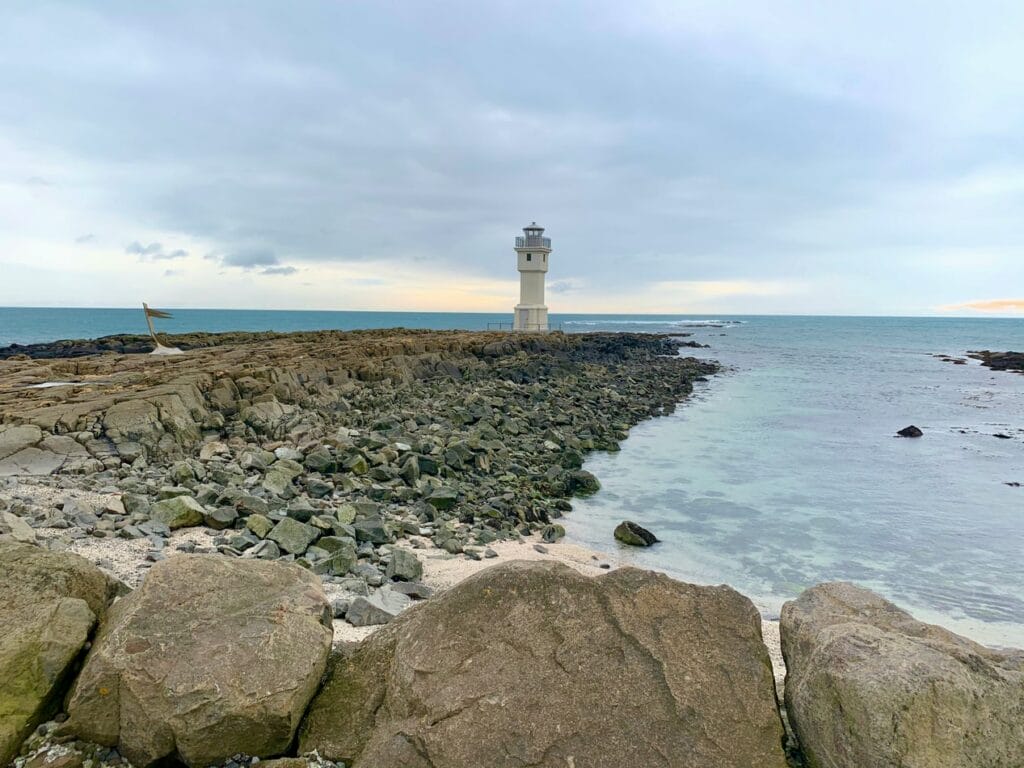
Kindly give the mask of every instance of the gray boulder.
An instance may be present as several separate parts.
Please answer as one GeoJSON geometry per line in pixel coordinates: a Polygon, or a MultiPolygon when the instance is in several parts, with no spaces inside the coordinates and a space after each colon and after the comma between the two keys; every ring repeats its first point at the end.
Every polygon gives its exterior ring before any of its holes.
{"type": "Polygon", "coordinates": [[[178,528],[196,526],[200,525],[204,522],[205,508],[190,496],[181,495],[166,499],[153,504],[150,510],[151,518],[165,524],[173,530],[178,528]]]}
{"type": "Polygon", "coordinates": [[[266,538],[278,544],[283,551],[300,556],[319,536],[319,530],[313,526],[301,523],[291,518],[284,518],[273,528],[266,538]]]}
{"type": "Polygon", "coordinates": [[[303,713],[324,672],[331,643],[330,608],[317,577],[298,566],[208,555],[174,556],[154,566],[140,587],[113,607],[94,644],[68,701],[68,731],[80,738],[120,750],[138,768],[175,756],[194,768],[216,764],[237,753],[270,757],[287,751],[303,713]]]}
{"type": "Polygon", "coordinates": [[[122,587],[93,565],[75,554],[53,552],[29,545],[0,541],[0,706],[0,765],[7,765],[17,753],[21,743],[36,726],[50,715],[64,694],[75,662],[81,653],[96,622],[105,617],[109,603],[122,587]]]}
{"type": "Polygon", "coordinates": [[[36,534],[33,528],[20,517],[10,512],[0,512],[0,540],[6,539],[21,543],[34,543],[36,540],[36,534]]]}
{"type": "Polygon", "coordinates": [[[362,542],[369,542],[375,544],[384,544],[390,542],[390,537],[385,527],[383,520],[378,515],[374,515],[355,520],[354,526],[357,541],[362,542]]]}
{"type": "Polygon", "coordinates": [[[349,572],[357,564],[358,560],[355,540],[346,537],[326,536],[318,540],[318,545],[328,553],[327,557],[316,562],[313,568],[315,573],[342,576],[349,572]]]}
{"type": "Polygon", "coordinates": [[[385,588],[367,596],[358,596],[353,599],[346,613],[345,619],[354,626],[360,627],[385,624],[391,621],[412,603],[412,597],[385,588]]]}
{"type": "Polygon", "coordinates": [[[787,666],[785,693],[788,714],[811,768],[1017,768],[1024,765],[1024,651],[993,651],[941,628],[914,620],[912,616],[874,593],[844,582],[814,586],[783,607],[781,621],[782,648],[787,666]]]}
{"type": "Polygon", "coordinates": [[[432,492],[426,499],[427,503],[438,510],[447,510],[453,508],[458,500],[458,490],[448,487],[439,487],[432,492]]]}
{"type": "Polygon", "coordinates": [[[641,766],[648,768],[785,768],[783,736],[768,653],[761,639],[760,618],[752,602],[727,587],[702,587],[679,583],[659,574],[624,568],[593,579],[555,562],[512,562],[482,571],[439,596],[407,611],[335,662],[301,729],[299,752],[316,749],[322,757],[372,768],[508,768],[524,766],[610,768],[641,766]]]}
{"type": "Polygon", "coordinates": [[[385,574],[388,579],[404,581],[417,581],[422,577],[423,571],[422,563],[414,553],[407,549],[395,547],[392,552],[385,574]]]}

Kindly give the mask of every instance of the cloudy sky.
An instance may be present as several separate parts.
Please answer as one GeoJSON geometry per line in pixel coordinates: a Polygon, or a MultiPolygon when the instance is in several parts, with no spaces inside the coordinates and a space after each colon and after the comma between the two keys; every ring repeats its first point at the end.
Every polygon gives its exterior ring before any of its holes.
{"type": "Polygon", "coordinates": [[[396,2],[60,2],[6,0],[0,8],[0,305],[132,306],[145,299],[156,306],[510,311],[518,296],[512,240],[531,219],[546,226],[554,244],[549,281],[551,311],[884,314],[1024,314],[1024,4],[1018,2],[766,1],[396,2]]]}

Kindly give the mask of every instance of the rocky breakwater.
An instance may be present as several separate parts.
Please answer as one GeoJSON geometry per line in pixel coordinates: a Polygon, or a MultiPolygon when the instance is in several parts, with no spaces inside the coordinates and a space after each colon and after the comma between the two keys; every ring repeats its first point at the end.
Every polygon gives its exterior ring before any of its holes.
{"type": "Polygon", "coordinates": [[[54,361],[17,360],[0,363],[4,388],[0,398],[0,472],[15,475],[22,485],[32,467],[59,473],[45,482],[62,489],[55,500],[40,504],[31,493],[10,493],[4,514],[18,521],[22,539],[36,533],[55,548],[96,538],[145,543],[149,564],[164,559],[172,531],[195,527],[211,533],[205,541],[179,543],[183,549],[242,558],[296,562],[321,577],[331,590],[336,616],[359,626],[384,622],[430,591],[415,585],[422,568],[412,548],[434,547],[475,560],[490,556],[489,544],[537,533],[550,543],[564,534],[556,519],[571,508],[569,497],[598,489],[598,480],[581,467],[590,450],[616,450],[632,423],[671,411],[715,365],[677,356],[677,340],[649,335],[602,334],[541,336],[480,333],[389,331],[385,332],[293,334],[269,341],[258,335],[251,343],[203,348],[175,358],[111,355],[54,361]],[[29,390],[29,385],[68,378],[79,385],[29,390]],[[104,492],[102,505],[75,496],[75,490],[104,492]]]}

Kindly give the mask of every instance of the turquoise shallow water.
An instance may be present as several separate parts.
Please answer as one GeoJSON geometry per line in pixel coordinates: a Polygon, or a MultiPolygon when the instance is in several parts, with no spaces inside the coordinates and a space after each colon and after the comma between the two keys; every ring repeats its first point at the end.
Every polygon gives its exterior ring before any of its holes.
{"type": "Polygon", "coordinates": [[[603,490],[590,499],[576,501],[566,523],[571,539],[614,555],[620,561],[661,569],[692,582],[730,584],[753,598],[768,616],[777,613],[783,601],[816,582],[844,578],[876,590],[919,615],[990,644],[1024,646],[1024,489],[1005,484],[1024,481],[1024,376],[939,361],[932,353],[962,354],[968,349],[1024,349],[1024,320],[994,320],[752,317],[727,328],[692,328],[697,339],[713,347],[695,353],[722,361],[730,369],[701,387],[692,403],[670,416],[635,427],[620,453],[593,455],[585,465],[601,479],[603,490]],[[620,546],[610,533],[622,518],[630,518],[653,530],[664,542],[646,551],[620,546]],[[894,431],[913,422],[926,432],[919,440],[893,438],[894,431]]]}
{"type": "MultiPolygon", "coordinates": [[[[611,330],[689,333],[712,349],[683,352],[722,361],[729,369],[700,387],[694,399],[675,414],[636,426],[620,453],[592,455],[586,466],[601,478],[603,490],[590,499],[576,501],[565,521],[571,539],[611,554],[619,561],[659,569],[698,583],[728,583],[750,595],[768,616],[803,588],[823,580],[848,579],[877,590],[924,617],[989,643],[1024,646],[1024,489],[1005,484],[1024,481],[1024,376],[989,371],[976,364],[955,366],[932,357],[936,353],[959,355],[970,349],[1024,350],[1024,320],[962,319],[554,315],[565,331],[611,330]],[[664,542],[648,550],[621,549],[610,535],[615,524],[628,517],[654,530],[664,542]],[[894,431],[912,422],[926,431],[920,440],[894,439],[894,431]]],[[[405,327],[482,329],[510,318],[503,314],[174,310],[174,319],[160,322],[161,330],[291,330],[405,327]]],[[[0,345],[146,331],[140,309],[22,309],[0,308],[0,345]]]]}

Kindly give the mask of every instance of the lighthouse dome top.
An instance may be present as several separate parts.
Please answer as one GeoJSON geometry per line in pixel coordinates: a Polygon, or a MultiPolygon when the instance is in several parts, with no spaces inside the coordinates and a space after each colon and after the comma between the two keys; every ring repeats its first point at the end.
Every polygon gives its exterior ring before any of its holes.
{"type": "Polygon", "coordinates": [[[550,249],[551,245],[550,238],[543,237],[544,227],[532,222],[531,224],[523,228],[524,236],[516,238],[516,247],[519,248],[533,247],[550,249]]]}

